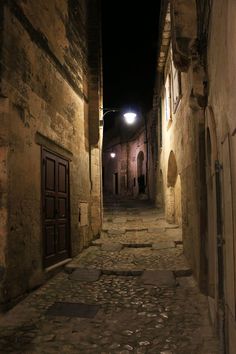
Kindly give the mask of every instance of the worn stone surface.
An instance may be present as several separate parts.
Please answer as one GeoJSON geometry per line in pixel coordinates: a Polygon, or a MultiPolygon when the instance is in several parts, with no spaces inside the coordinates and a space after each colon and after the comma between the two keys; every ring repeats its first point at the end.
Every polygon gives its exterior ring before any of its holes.
{"type": "MultiPolygon", "coordinates": [[[[0,342],[2,353],[62,353],[69,354],[73,353],[102,354],[150,354],[171,354],[220,354],[217,341],[209,322],[207,308],[207,300],[205,296],[199,293],[196,283],[192,277],[179,279],[178,286],[170,286],[146,285],[141,282],[140,273],[132,275],[103,274],[96,282],[80,282],[72,279],[68,273],[61,272],[43,286],[30,295],[13,309],[0,317],[0,329],[1,333],[0,342]],[[80,318],[72,316],[50,316],[46,315],[48,309],[56,302],[79,303],[101,306],[94,319],[80,318]]],[[[111,270],[115,270],[117,265],[112,262],[115,254],[126,252],[125,261],[130,258],[133,252],[140,264],[145,264],[151,253],[145,254],[146,248],[140,249],[127,249],[115,252],[101,251],[100,247],[92,246],[82,252],[81,259],[91,265],[95,262],[95,268],[97,268],[96,262],[97,252],[102,252],[102,256],[106,255],[107,262],[110,254],[111,270]],[[145,257],[141,258],[144,251],[145,257]]],[[[178,258],[184,258],[181,247],[178,254],[170,252],[179,248],[169,249],[169,256],[166,250],[156,250],[150,263],[157,257],[157,253],[165,252],[154,264],[158,270],[158,260],[162,270],[169,270],[169,264],[164,267],[164,260],[168,255],[168,262],[172,264],[178,265],[178,258]]],[[[128,262],[129,270],[132,264],[128,262]]],[[[106,241],[111,242],[108,236],[106,241]]],[[[76,264],[76,258],[72,263],[76,264]]]]}
{"type": "Polygon", "coordinates": [[[155,243],[152,244],[152,248],[156,250],[164,249],[173,248],[175,247],[175,243],[171,241],[167,242],[163,242],[155,243]]]}
{"type": "Polygon", "coordinates": [[[116,242],[112,243],[106,243],[101,245],[101,250],[104,251],[112,252],[117,251],[117,252],[121,250],[122,248],[122,244],[118,243],[114,243],[116,242]]]}
{"type": "Polygon", "coordinates": [[[141,282],[146,285],[155,285],[161,287],[175,287],[176,285],[175,277],[174,276],[173,272],[172,272],[168,270],[148,270],[144,271],[140,279],[141,282]]]}
{"type": "Polygon", "coordinates": [[[70,279],[73,280],[78,281],[93,282],[98,280],[101,274],[101,271],[97,269],[86,269],[78,268],[70,275],[70,279]]]}
{"type": "Polygon", "coordinates": [[[0,133],[0,193],[1,197],[0,208],[0,263],[6,268],[0,290],[0,303],[4,303],[23,294],[28,290],[41,284],[46,276],[44,272],[42,222],[41,150],[42,146],[70,161],[69,175],[70,181],[70,247],[73,257],[99,233],[101,225],[100,151],[101,143],[101,132],[98,128],[101,103],[101,89],[98,85],[101,76],[99,26],[97,0],[86,1],[60,0],[46,2],[42,0],[36,1],[11,1],[1,2],[0,8],[1,24],[0,59],[1,65],[0,92],[4,99],[0,99],[1,128],[0,133]],[[93,127],[94,137],[89,131],[89,126],[93,127]]]}

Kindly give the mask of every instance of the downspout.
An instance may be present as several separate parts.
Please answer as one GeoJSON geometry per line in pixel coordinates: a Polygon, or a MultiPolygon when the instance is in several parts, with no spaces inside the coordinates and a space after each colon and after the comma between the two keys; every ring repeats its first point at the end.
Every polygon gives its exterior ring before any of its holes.
{"type": "Polygon", "coordinates": [[[220,324],[219,332],[220,336],[220,341],[222,345],[222,352],[225,354],[226,346],[225,323],[225,310],[224,287],[224,261],[223,250],[224,242],[222,228],[222,214],[221,207],[222,203],[221,196],[221,186],[220,175],[222,170],[222,166],[217,159],[215,162],[215,185],[216,199],[217,233],[217,246],[218,268],[218,292],[219,300],[218,298],[219,308],[219,319],[218,323],[220,324]]]}

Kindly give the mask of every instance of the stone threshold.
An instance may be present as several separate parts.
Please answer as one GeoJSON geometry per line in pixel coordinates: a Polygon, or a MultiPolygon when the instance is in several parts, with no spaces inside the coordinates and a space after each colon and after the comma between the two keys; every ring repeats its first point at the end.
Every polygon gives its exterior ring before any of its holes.
{"type": "Polygon", "coordinates": [[[122,243],[122,246],[125,248],[150,248],[152,247],[152,243],[122,243]]]}
{"type": "MultiPolygon", "coordinates": [[[[178,246],[178,245],[182,245],[184,243],[181,241],[161,241],[157,243],[153,242],[154,243],[131,243],[113,242],[109,242],[109,244],[114,244],[112,245],[118,244],[123,248],[151,248],[155,250],[161,249],[165,249],[174,248],[178,246]],[[170,244],[173,243],[173,245],[170,244]],[[160,246],[159,248],[157,247],[160,246]]],[[[107,244],[107,242],[99,242],[94,241],[90,244],[93,246],[100,247],[107,244]]],[[[120,251],[120,249],[117,250],[120,251]]]]}
{"type": "MultiPolygon", "coordinates": [[[[140,276],[146,271],[163,271],[163,270],[156,269],[151,270],[145,269],[114,269],[110,268],[104,269],[86,268],[82,268],[79,266],[75,265],[71,264],[73,265],[67,265],[65,268],[65,272],[69,274],[78,269],[83,269],[89,273],[90,271],[94,272],[95,270],[101,274],[102,275],[106,275],[125,276],[140,276]]],[[[184,277],[188,277],[192,276],[193,272],[190,268],[185,268],[187,269],[179,269],[175,270],[171,269],[165,271],[172,272],[175,278],[184,277]]]]}
{"type": "MultiPolygon", "coordinates": [[[[142,275],[142,274],[145,269],[111,269],[107,268],[109,269],[95,269],[102,275],[108,275],[127,276],[138,276],[142,275]]],[[[64,269],[65,272],[69,274],[73,273],[75,270],[79,269],[83,269],[88,271],[88,272],[96,270],[93,268],[82,268],[78,265],[72,264],[71,265],[67,265],[64,269]]]]}
{"type": "Polygon", "coordinates": [[[187,269],[183,269],[173,270],[173,272],[176,278],[181,277],[188,277],[193,275],[193,272],[191,268],[185,268],[187,269]]]}
{"type": "Polygon", "coordinates": [[[101,269],[101,274],[106,275],[126,276],[141,276],[144,271],[144,269],[129,270],[127,269],[101,269]]]}
{"type": "MultiPolygon", "coordinates": [[[[116,243],[122,246],[122,248],[150,248],[152,247],[152,243],[124,243],[118,242],[116,243]]],[[[105,242],[106,243],[100,242],[92,242],[92,246],[103,247],[101,246],[108,244],[105,242]]],[[[117,242],[112,243],[114,244],[117,242]]]]}
{"type": "Polygon", "coordinates": [[[177,245],[175,246],[182,245],[183,245],[183,241],[181,240],[175,240],[177,241],[172,241],[177,245]]]}
{"type": "Polygon", "coordinates": [[[45,272],[48,273],[58,268],[63,266],[72,261],[72,258],[68,258],[64,260],[53,265],[49,267],[45,268],[45,272]]]}

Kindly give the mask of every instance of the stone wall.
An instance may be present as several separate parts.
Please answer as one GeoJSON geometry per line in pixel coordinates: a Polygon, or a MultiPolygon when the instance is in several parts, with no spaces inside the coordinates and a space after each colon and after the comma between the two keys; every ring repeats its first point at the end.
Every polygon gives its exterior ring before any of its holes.
{"type": "MultiPolygon", "coordinates": [[[[212,3],[207,56],[209,84],[208,106],[206,112],[206,127],[209,133],[208,149],[209,163],[211,169],[215,171],[214,160],[219,160],[220,166],[219,172],[220,176],[221,191],[222,206],[221,204],[222,220],[222,225],[221,232],[224,240],[223,247],[223,255],[224,259],[223,268],[216,255],[214,258],[216,271],[215,280],[214,299],[221,295],[218,287],[222,287],[222,280],[220,276],[219,271],[223,272],[223,281],[226,323],[226,333],[227,353],[234,353],[236,346],[236,293],[235,289],[236,281],[236,199],[236,126],[235,113],[236,105],[234,95],[236,88],[235,76],[236,64],[235,45],[236,31],[235,16],[236,6],[235,1],[231,0],[224,1],[220,0],[212,3]]],[[[211,228],[219,228],[217,217],[217,211],[213,209],[213,216],[210,221],[211,228]]],[[[213,175],[213,187],[215,183],[215,179],[213,175]]],[[[210,193],[210,186],[208,186],[208,193],[210,193]]]]}
{"type": "MultiPolygon", "coordinates": [[[[1,196],[1,213],[7,221],[1,221],[1,242],[0,246],[1,276],[0,274],[1,290],[0,302],[4,303],[16,298],[27,290],[40,284],[45,276],[42,262],[43,256],[41,206],[41,150],[42,146],[62,156],[70,161],[70,198],[71,256],[76,255],[99,231],[101,223],[100,206],[100,153],[99,108],[101,103],[100,64],[100,52],[89,39],[94,35],[99,44],[98,13],[89,16],[89,7],[85,0],[51,1],[25,1],[6,1],[2,11],[4,16],[3,27],[3,39],[1,51],[1,83],[0,92],[2,97],[0,101],[1,127],[1,162],[1,196]],[[92,138],[89,129],[90,120],[97,123],[94,127],[96,139],[92,138]],[[94,51],[95,60],[89,62],[89,53],[94,51]],[[85,212],[83,225],[79,220],[81,211],[85,212]],[[99,83],[91,88],[91,77],[99,83]],[[83,202],[87,207],[81,209],[81,202],[83,202]],[[93,108],[89,104],[91,96],[93,108]]],[[[94,0],[89,5],[96,8],[98,2],[94,0]]]]}
{"type": "Polygon", "coordinates": [[[119,139],[115,139],[105,146],[103,150],[103,158],[104,180],[104,193],[109,194],[115,194],[114,185],[114,178],[115,173],[118,173],[118,195],[128,195],[137,197],[139,193],[139,189],[138,178],[141,173],[144,177],[144,182],[146,186],[146,157],[147,153],[145,128],[141,128],[132,138],[125,142],[120,142],[119,139]],[[139,172],[138,161],[140,159],[141,166],[142,172],[139,172]],[[109,155],[113,151],[116,155],[114,159],[109,155]]]}
{"type": "Polygon", "coordinates": [[[182,223],[184,250],[201,290],[208,295],[210,315],[226,353],[234,354],[236,345],[235,318],[236,308],[236,294],[235,290],[236,278],[236,235],[236,207],[235,188],[236,184],[235,103],[234,94],[235,88],[235,55],[234,47],[235,25],[234,17],[236,6],[233,0],[222,1],[176,0],[170,2],[162,1],[161,33],[159,43],[158,69],[154,102],[159,102],[159,107],[154,109],[158,123],[158,137],[160,153],[159,175],[161,183],[157,192],[157,199],[162,199],[160,189],[163,189],[164,203],[167,221],[182,223]],[[172,57],[174,66],[181,74],[181,98],[176,109],[172,110],[171,118],[166,120],[166,98],[173,100],[168,90],[169,63],[172,57]],[[176,165],[175,169],[170,161],[173,154],[176,165]]]}

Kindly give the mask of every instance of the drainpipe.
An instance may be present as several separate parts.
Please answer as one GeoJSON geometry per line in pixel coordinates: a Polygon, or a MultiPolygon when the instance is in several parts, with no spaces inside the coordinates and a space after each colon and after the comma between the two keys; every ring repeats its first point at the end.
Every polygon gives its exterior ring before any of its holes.
{"type": "Polygon", "coordinates": [[[219,300],[218,298],[219,306],[219,324],[220,326],[219,331],[220,337],[220,341],[222,345],[222,352],[225,353],[226,347],[225,323],[225,310],[224,287],[224,257],[223,250],[224,242],[222,230],[222,214],[221,207],[222,203],[221,198],[221,186],[220,175],[222,170],[222,166],[217,159],[215,162],[215,185],[216,199],[217,233],[217,247],[218,269],[218,292],[219,300]]]}

